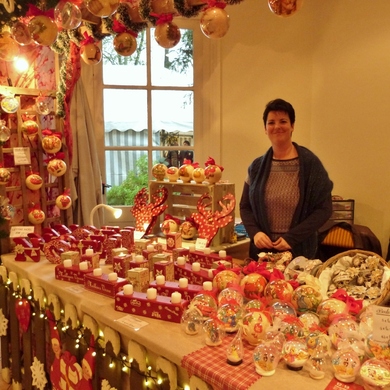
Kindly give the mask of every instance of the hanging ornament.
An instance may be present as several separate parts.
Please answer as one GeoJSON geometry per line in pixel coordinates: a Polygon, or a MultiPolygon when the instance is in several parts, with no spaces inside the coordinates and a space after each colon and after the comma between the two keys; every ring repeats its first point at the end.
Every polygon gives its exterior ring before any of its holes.
{"type": "Polygon", "coordinates": [[[7,185],[11,177],[11,173],[10,172],[7,168],[3,167],[0,167],[0,185],[7,185]]]}
{"type": "Polygon", "coordinates": [[[242,328],[240,327],[236,335],[233,339],[228,346],[226,350],[227,363],[234,366],[238,366],[239,365],[243,362],[244,350],[242,339],[242,328]]]}
{"type": "MultiPolygon", "coordinates": [[[[120,13],[124,13],[130,20],[131,22],[136,23],[144,23],[145,19],[142,18],[140,13],[139,2],[136,0],[128,0],[130,1],[123,2],[120,4],[122,12],[118,9],[118,11],[117,15],[120,13]]],[[[121,17],[121,15],[118,16],[121,17]]]]}
{"type": "Polygon", "coordinates": [[[29,3],[29,9],[26,16],[32,16],[32,18],[28,24],[28,29],[34,42],[40,45],[45,46],[49,46],[55,42],[57,37],[58,32],[58,28],[53,19],[54,17],[54,11],[50,10],[47,12],[42,11],[37,7],[29,3]]]}
{"type": "Polygon", "coordinates": [[[80,55],[86,64],[90,65],[94,65],[98,64],[101,60],[102,55],[100,49],[96,44],[94,39],[91,35],[90,37],[87,32],[84,32],[84,40],[81,41],[80,45],[80,55]]]}
{"type": "Polygon", "coordinates": [[[43,223],[45,219],[45,213],[37,206],[33,206],[35,207],[31,208],[28,214],[28,219],[31,224],[36,225],[43,223]]]}
{"type": "Polygon", "coordinates": [[[268,4],[271,11],[276,15],[282,17],[288,17],[293,15],[302,7],[303,1],[304,0],[268,0],[268,4]]]}
{"type": "Polygon", "coordinates": [[[29,136],[27,137],[33,136],[37,134],[39,130],[39,126],[38,125],[35,121],[31,120],[26,120],[28,121],[23,122],[21,126],[21,129],[24,135],[29,136]]]}
{"type": "Polygon", "coordinates": [[[154,36],[157,43],[162,47],[166,49],[169,49],[175,46],[179,43],[181,38],[181,34],[180,30],[176,24],[172,22],[173,18],[173,14],[164,14],[160,15],[154,14],[150,15],[157,18],[155,31],[154,36]]]}
{"type": "Polygon", "coordinates": [[[57,133],[53,133],[52,131],[47,129],[48,130],[41,131],[44,136],[42,140],[42,147],[46,153],[53,154],[57,153],[61,149],[62,145],[61,134],[57,133]]]}
{"type": "Polygon", "coordinates": [[[26,180],[25,180],[27,188],[34,191],[39,189],[41,188],[43,184],[43,180],[41,176],[39,174],[31,172],[26,178],[26,180]]]}
{"type": "Polygon", "coordinates": [[[205,36],[211,39],[218,39],[224,37],[228,31],[230,22],[229,16],[224,9],[226,7],[226,3],[222,2],[218,2],[210,1],[208,7],[203,13],[200,20],[200,26],[201,30],[205,36]]]}
{"type": "Polygon", "coordinates": [[[5,31],[0,33],[0,60],[8,61],[13,61],[19,54],[19,46],[12,37],[10,33],[5,31]]]}
{"type": "Polygon", "coordinates": [[[31,307],[29,301],[25,298],[20,298],[15,301],[15,313],[19,323],[20,327],[24,334],[28,329],[30,324],[31,314],[31,307]]]}
{"type": "Polygon", "coordinates": [[[27,25],[20,21],[17,21],[12,25],[11,29],[11,33],[12,37],[19,45],[23,46],[31,44],[33,41],[29,30],[27,26],[27,25]]]}
{"type": "Polygon", "coordinates": [[[67,167],[66,162],[59,158],[54,158],[49,160],[47,164],[47,169],[49,173],[50,174],[56,177],[60,177],[66,173],[67,167]]]}
{"type": "Polygon", "coordinates": [[[59,195],[56,199],[56,204],[59,209],[64,210],[65,210],[71,207],[72,203],[72,200],[70,196],[70,190],[68,189],[66,190],[65,190],[63,194],[59,195]]]}
{"type": "Polygon", "coordinates": [[[128,29],[121,23],[115,19],[113,23],[113,31],[118,34],[114,37],[113,44],[114,49],[120,56],[131,56],[135,51],[137,47],[137,40],[136,42],[137,33],[134,32],[128,29]]]}
{"type": "Polygon", "coordinates": [[[14,113],[18,110],[19,106],[19,101],[15,98],[13,94],[7,94],[9,95],[4,96],[2,100],[1,101],[1,107],[3,111],[10,114],[14,113]]]}
{"type": "Polygon", "coordinates": [[[220,181],[221,179],[224,168],[220,166],[215,164],[215,162],[213,158],[209,157],[205,164],[206,167],[204,171],[206,181],[210,183],[210,184],[214,184],[220,181]]]}
{"type": "Polygon", "coordinates": [[[70,30],[75,29],[80,26],[82,19],[82,15],[81,11],[77,5],[69,1],[61,0],[57,5],[54,10],[54,19],[58,27],[66,30],[70,30]]]}
{"type": "Polygon", "coordinates": [[[9,140],[10,136],[10,129],[6,126],[6,122],[4,120],[0,120],[0,145],[2,145],[9,140]]]}
{"type": "Polygon", "coordinates": [[[0,196],[0,214],[3,218],[7,220],[11,220],[14,217],[15,213],[15,207],[10,204],[9,203],[9,198],[7,197],[0,196]]]}
{"type": "Polygon", "coordinates": [[[46,98],[42,96],[36,98],[36,102],[35,104],[37,112],[42,115],[48,115],[50,112],[50,108],[48,104],[47,98],[46,98]]]}
{"type": "Polygon", "coordinates": [[[88,10],[94,15],[102,18],[107,17],[115,13],[119,6],[120,2],[119,0],[87,0],[85,3],[88,10]]]}

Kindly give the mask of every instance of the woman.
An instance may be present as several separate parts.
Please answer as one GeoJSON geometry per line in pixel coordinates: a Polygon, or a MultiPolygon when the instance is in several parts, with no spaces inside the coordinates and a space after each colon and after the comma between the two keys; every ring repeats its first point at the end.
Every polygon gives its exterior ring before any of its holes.
{"type": "Polygon", "coordinates": [[[317,230],[330,218],[332,211],[331,193],[333,185],[320,160],[308,149],[291,141],[295,123],[295,111],[291,104],[281,99],[277,99],[267,103],[263,116],[265,131],[271,142],[271,148],[262,156],[254,160],[248,170],[248,176],[244,185],[240,206],[241,217],[246,230],[251,240],[249,257],[257,261],[259,252],[291,251],[295,257],[301,255],[311,259],[315,258],[317,249],[317,230]]]}

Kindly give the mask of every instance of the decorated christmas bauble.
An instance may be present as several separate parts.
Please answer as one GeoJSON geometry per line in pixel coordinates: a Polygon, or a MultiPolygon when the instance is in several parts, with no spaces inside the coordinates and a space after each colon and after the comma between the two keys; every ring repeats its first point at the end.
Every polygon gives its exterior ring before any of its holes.
{"type": "Polygon", "coordinates": [[[271,11],[276,15],[280,17],[288,17],[294,15],[301,7],[303,3],[303,0],[268,0],[268,4],[271,11]]]}
{"type": "Polygon", "coordinates": [[[359,326],[357,322],[353,317],[347,315],[337,316],[337,317],[333,319],[329,326],[328,331],[329,336],[334,347],[337,349],[339,344],[346,338],[347,334],[352,333],[357,334],[359,331],[359,326]]]}
{"type": "Polygon", "coordinates": [[[58,31],[58,27],[52,19],[47,16],[43,15],[39,15],[33,17],[28,24],[28,28],[32,38],[34,42],[40,45],[44,46],[48,46],[52,45],[55,41],[57,37],[58,31]]]}
{"type": "Polygon", "coordinates": [[[178,223],[175,220],[171,219],[167,219],[163,221],[161,225],[161,229],[163,234],[174,233],[178,231],[179,227],[178,223]]]}
{"type": "Polygon", "coordinates": [[[195,226],[192,222],[188,221],[185,221],[180,225],[179,230],[183,239],[193,239],[197,233],[197,230],[195,226]]]}
{"type": "Polygon", "coordinates": [[[266,343],[262,343],[256,347],[253,353],[253,359],[256,371],[259,375],[264,376],[272,376],[275,372],[277,367],[280,360],[280,352],[278,348],[273,344],[269,342],[264,342],[266,343]]]}
{"type": "Polygon", "coordinates": [[[68,209],[72,205],[72,201],[70,196],[66,194],[60,194],[56,199],[56,204],[59,209],[64,210],[68,209]]]}
{"type": "Polygon", "coordinates": [[[62,141],[58,136],[54,135],[46,135],[42,140],[42,147],[46,153],[53,154],[54,154],[60,151],[62,146],[62,141]]]}
{"type": "Polygon", "coordinates": [[[257,273],[251,273],[246,275],[241,279],[240,284],[243,290],[244,295],[248,299],[257,299],[263,296],[264,290],[267,284],[267,280],[261,275],[257,273]]]}
{"type": "Polygon", "coordinates": [[[186,183],[190,182],[192,178],[192,174],[194,170],[194,167],[190,164],[183,164],[179,169],[179,178],[185,183],[186,183]]]}
{"type": "Polygon", "coordinates": [[[222,176],[222,171],[220,167],[216,165],[208,165],[204,170],[206,181],[212,184],[216,183],[220,181],[222,176]]]}
{"type": "Polygon", "coordinates": [[[334,372],[335,378],[342,382],[349,383],[354,382],[360,370],[361,364],[358,354],[351,348],[342,348],[333,353],[331,358],[331,362],[334,372]]]}
{"type": "Polygon", "coordinates": [[[383,389],[390,384],[390,367],[389,363],[376,359],[367,359],[361,366],[360,371],[360,375],[363,380],[364,384],[367,385],[366,389],[376,389],[378,390],[383,389]]]}
{"type": "Polygon", "coordinates": [[[77,5],[72,3],[73,2],[61,0],[57,5],[54,10],[54,15],[57,26],[63,29],[67,30],[71,30],[76,28],[80,26],[82,18],[81,10],[77,5]]]}
{"type": "Polygon", "coordinates": [[[43,223],[45,219],[45,213],[40,209],[32,209],[28,214],[28,219],[31,224],[35,225],[43,223]]]}
{"type": "Polygon", "coordinates": [[[9,113],[15,113],[18,109],[19,107],[19,103],[17,99],[13,96],[5,96],[1,101],[1,107],[4,112],[9,113]]]}
{"type": "Polygon", "coordinates": [[[217,288],[218,292],[219,292],[228,287],[231,285],[235,285],[239,284],[240,277],[234,271],[228,270],[222,270],[216,274],[213,280],[213,288],[217,288]]]}
{"type": "Polygon", "coordinates": [[[179,178],[179,168],[174,166],[167,168],[167,174],[166,172],[169,181],[172,182],[176,182],[179,178]]]}
{"type": "Polygon", "coordinates": [[[287,302],[291,301],[292,294],[294,290],[290,283],[283,279],[276,279],[269,282],[264,290],[264,296],[270,300],[270,302],[277,301],[275,300],[287,301],[287,302]]]}
{"type": "Polygon", "coordinates": [[[38,125],[35,121],[31,120],[26,120],[26,121],[22,123],[21,128],[22,132],[27,136],[31,136],[37,134],[39,130],[39,126],[38,125]]]}
{"type": "Polygon", "coordinates": [[[48,115],[50,112],[50,108],[46,99],[42,97],[36,99],[36,109],[39,114],[44,115],[48,115]]]}
{"type": "Polygon", "coordinates": [[[300,340],[289,340],[284,343],[282,351],[282,357],[285,361],[288,368],[294,370],[300,370],[303,366],[309,357],[309,354],[307,346],[305,342],[300,340]]]}
{"type": "Polygon", "coordinates": [[[242,294],[239,290],[239,289],[233,287],[229,287],[219,292],[217,299],[219,307],[220,306],[230,302],[235,302],[241,306],[243,305],[244,299],[244,298],[242,294]]]}
{"type": "Polygon", "coordinates": [[[283,320],[285,317],[290,316],[297,316],[297,313],[294,307],[291,302],[276,301],[270,305],[269,310],[273,319],[278,319],[283,320]]]}
{"type": "Polygon", "coordinates": [[[10,33],[5,31],[0,33],[0,60],[7,61],[13,61],[19,54],[19,46],[12,37],[10,33]]]}
{"type": "Polygon", "coordinates": [[[9,140],[10,136],[11,133],[9,128],[6,126],[6,122],[4,120],[0,120],[0,143],[4,143],[9,140]]]}
{"type": "Polygon", "coordinates": [[[253,311],[248,313],[243,317],[242,322],[243,338],[248,341],[249,344],[254,345],[258,345],[264,338],[265,334],[270,326],[271,322],[269,315],[264,312],[258,311],[253,311]]]}
{"type": "Polygon", "coordinates": [[[322,301],[322,296],[320,291],[308,285],[303,285],[296,288],[292,294],[291,301],[298,313],[303,313],[309,311],[316,312],[318,306],[322,301]]]}
{"type": "Polygon", "coordinates": [[[107,17],[113,14],[117,9],[119,5],[120,1],[118,0],[88,0],[84,3],[86,3],[87,8],[90,12],[96,16],[101,17],[107,17]]]}
{"type": "Polygon", "coordinates": [[[224,330],[229,333],[235,332],[238,330],[239,324],[242,318],[243,311],[242,306],[235,302],[231,302],[222,305],[218,307],[217,312],[217,318],[221,321],[221,325],[224,330]]]}
{"type": "Polygon", "coordinates": [[[50,174],[54,176],[59,177],[65,174],[67,167],[66,163],[63,160],[56,158],[52,159],[47,163],[47,169],[49,173],[50,174]]]}
{"type": "Polygon", "coordinates": [[[205,36],[211,39],[218,39],[224,37],[228,31],[230,22],[229,17],[225,10],[218,7],[212,7],[205,10],[201,16],[200,25],[201,30],[205,36]]]}
{"type": "Polygon", "coordinates": [[[100,48],[94,43],[88,43],[84,45],[81,45],[80,51],[80,55],[84,62],[89,65],[93,65],[98,64],[101,60],[102,54],[100,48]]]}
{"type": "Polygon", "coordinates": [[[167,169],[168,169],[165,164],[161,163],[157,163],[159,164],[155,164],[152,168],[152,175],[159,181],[163,181],[167,174],[167,169]]]}
{"type": "Polygon", "coordinates": [[[192,175],[193,180],[198,184],[200,184],[204,181],[206,177],[205,176],[204,168],[200,167],[198,167],[193,170],[192,175]]]}
{"type": "Polygon", "coordinates": [[[123,32],[118,34],[114,37],[113,44],[114,49],[119,55],[124,56],[131,56],[136,50],[137,46],[137,42],[135,37],[131,34],[127,32],[123,32]]]}
{"type": "Polygon", "coordinates": [[[7,185],[11,177],[11,173],[10,172],[7,168],[1,167],[0,168],[0,185],[7,185]]]}
{"type": "Polygon", "coordinates": [[[171,22],[167,22],[165,23],[161,23],[156,26],[154,34],[156,42],[162,47],[168,49],[173,47],[177,45],[181,39],[181,35],[180,30],[176,24],[171,22]]]}
{"type": "Polygon", "coordinates": [[[27,26],[27,25],[20,21],[16,21],[12,26],[11,29],[11,33],[12,37],[18,44],[23,46],[31,44],[33,41],[29,30],[27,26]]]}
{"type": "Polygon", "coordinates": [[[216,314],[218,307],[217,302],[215,298],[209,294],[205,294],[201,293],[195,296],[191,301],[189,307],[189,309],[197,308],[201,313],[204,319],[208,318],[215,314],[216,314]]]}
{"type": "Polygon", "coordinates": [[[265,309],[266,305],[264,302],[258,299],[254,299],[247,302],[244,307],[245,312],[249,313],[250,312],[255,311],[259,311],[265,309]]]}
{"type": "Polygon", "coordinates": [[[43,180],[42,177],[37,174],[33,173],[32,173],[28,175],[25,181],[26,183],[27,188],[28,188],[31,190],[37,190],[41,188],[43,184],[43,180]]]}
{"type": "Polygon", "coordinates": [[[337,315],[345,314],[349,311],[345,302],[334,298],[324,299],[318,306],[316,312],[319,317],[321,325],[328,327],[332,321],[337,315]]]}

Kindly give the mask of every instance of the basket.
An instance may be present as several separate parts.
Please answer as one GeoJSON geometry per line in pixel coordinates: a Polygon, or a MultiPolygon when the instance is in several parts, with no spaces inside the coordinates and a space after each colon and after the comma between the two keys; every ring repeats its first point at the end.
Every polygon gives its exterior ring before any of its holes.
{"type": "MultiPolygon", "coordinates": [[[[361,254],[367,256],[374,256],[379,259],[380,264],[385,268],[389,268],[389,264],[381,256],[374,252],[364,250],[356,249],[352,249],[340,253],[330,258],[326,261],[318,268],[315,277],[319,278],[322,272],[326,269],[333,266],[339,259],[346,256],[353,257],[358,254],[361,254]]],[[[385,306],[390,303],[390,277],[382,287],[381,285],[381,294],[376,298],[372,300],[366,300],[371,304],[385,306]]]]}

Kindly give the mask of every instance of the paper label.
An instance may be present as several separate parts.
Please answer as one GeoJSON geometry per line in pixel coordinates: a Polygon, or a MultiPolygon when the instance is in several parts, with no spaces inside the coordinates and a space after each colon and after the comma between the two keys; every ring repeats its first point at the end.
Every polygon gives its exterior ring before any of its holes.
{"type": "Polygon", "coordinates": [[[385,307],[373,305],[373,335],[372,339],[377,342],[383,344],[388,344],[390,340],[390,307],[385,307]]]}
{"type": "Polygon", "coordinates": [[[34,226],[12,226],[10,230],[10,238],[23,237],[28,237],[29,232],[30,233],[34,233],[34,226]]]}
{"type": "Polygon", "coordinates": [[[197,250],[201,250],[206,248],[207,243],[207,239],[203,238],[197,238],[196,241],[195,246],[197,250]]]}
{"type": "Polygon", "coordinates": [[[26,147],[15,147],[14,149],[13,147],[14,160],[14,164],[17,165],[31,165],[31,159],[30,148],[26,147]]]}
{"type": "Polygon", "coordinates": [[[145,321],[143,321],[135,317],[130,315],[125,315],[127,316],[122,317],[116,321],[135,330],[138,330],[147,325],[149,324],[145,321]]]}

